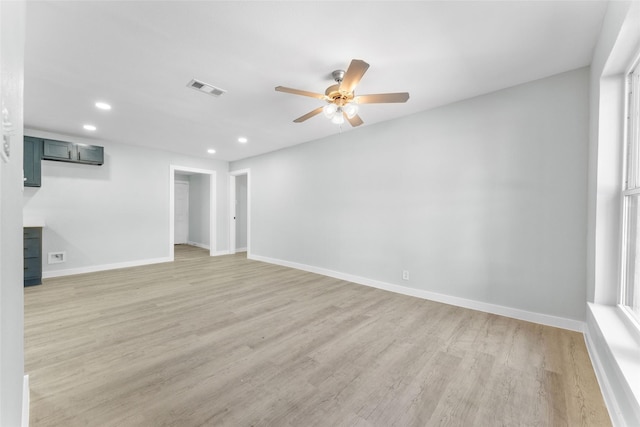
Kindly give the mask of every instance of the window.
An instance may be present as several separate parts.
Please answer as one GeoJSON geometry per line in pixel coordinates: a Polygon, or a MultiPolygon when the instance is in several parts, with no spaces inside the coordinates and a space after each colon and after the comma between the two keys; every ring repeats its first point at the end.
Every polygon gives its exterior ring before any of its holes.
{"type": "Polygon", "coordinates": [[[626,160],[625,183],[622,194],[623,204],[623,268],[620,304],[640,323],[640,65],[637,59],[627,77],[627,96],[625,141],[626,145],[626,160]]]}

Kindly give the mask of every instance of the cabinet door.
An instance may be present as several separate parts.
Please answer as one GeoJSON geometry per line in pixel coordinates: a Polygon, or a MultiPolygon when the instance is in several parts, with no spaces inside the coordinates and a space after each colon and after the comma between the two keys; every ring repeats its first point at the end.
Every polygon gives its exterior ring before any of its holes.
{"type": "Polygon", "coordinates": [[[103,163],[104,151],[103,147],[99,146],[88,145],[76,144],[77,156],[77,161],[85,163],[90,163],[102,165],[103,163]]]}
{"type": "Polygon", "coordinates": [[[36,227],[28,227],[24,229],[24,282],[24,286],[38,285],[42,283],[42,228],[36,227]]]}
{"type": "Polygon", "coordinates": [[[42,158],[52,160],[64,160],[68,161],[72,159],[73,144],[68,142],[52,140],[44,140],[43,146],[44,144],[43,154],[42,158]]]}
{"type": "Polygon", "coordinates": [[[23,169],[25,181],[24,180],[24,185],[28,187],[41,187],[41,173],[42,139],[26,136],[25,135],[23,142],[24,153],[23,154],[23,169]]]}

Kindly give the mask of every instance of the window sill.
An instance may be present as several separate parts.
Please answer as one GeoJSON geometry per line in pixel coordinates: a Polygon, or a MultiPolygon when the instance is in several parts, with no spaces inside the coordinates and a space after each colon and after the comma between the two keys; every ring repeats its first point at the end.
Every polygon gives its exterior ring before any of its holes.
{"type": "Polygon", "coordinates": [[[616,306],[608,306],[588,303],[586,340],[598,379],[614,425],[640,425],[640,332],[628,316],[622,309],[616,306]]]}

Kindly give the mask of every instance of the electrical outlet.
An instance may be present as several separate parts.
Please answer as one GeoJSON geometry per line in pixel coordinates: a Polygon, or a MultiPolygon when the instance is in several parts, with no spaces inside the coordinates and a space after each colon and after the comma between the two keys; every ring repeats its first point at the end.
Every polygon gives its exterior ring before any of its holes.
{"type": "Polygon", "coordinates": [[[405,270],[403,270],[402,273],[402,279],[408,281],[409,279],[409,271],[405,270]]]}
{"type": "Polygon", "coordinates": [[[49,252],[48,255],[48,264],[53,264],[62,263],[66,261],[66,252],[62,251],[60,252],[49,252]]]}

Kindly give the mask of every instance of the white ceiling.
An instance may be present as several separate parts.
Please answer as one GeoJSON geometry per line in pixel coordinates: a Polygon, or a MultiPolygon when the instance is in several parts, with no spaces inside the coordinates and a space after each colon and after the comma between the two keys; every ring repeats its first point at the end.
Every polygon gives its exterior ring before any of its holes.
{"type": "MultiPolygon", "coordinates": [[[[352,58],[363,59],[371,65],[355,92],[359,94],[408,91],[411,97],[406,104],[372,104],[360,106],[360,115],[366,126],[588,65],[606,8],[606,1],[351,1],[61,1],[27,1],[25,76],[25,127],[65,134],[171,150],[191,155],[233,161],[338,133],[340,129],[321,115],[297,125],[292,120],[322,105],[320,100],[274,91],[280,85],[321,93],[332,83],[331,71],[346,68],[352,58]],[[228,91],[217,99],[186,86],[193,77],[228,91]],[[102,99],[114,106],[110,112],[99,111],[92,105],[102,99]],[[84,123],[96,124],[98,130],[90,134],[81,128],[84,123]],[[247,136],[249,144],[238,144],[237,137],[247,136]],[[209,147],[218,150],[215,155],[206,154],[209,147]]],[[[346,122],[341,131],[355,131],[346,122]]]]}

